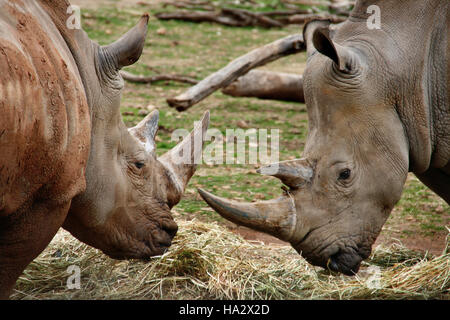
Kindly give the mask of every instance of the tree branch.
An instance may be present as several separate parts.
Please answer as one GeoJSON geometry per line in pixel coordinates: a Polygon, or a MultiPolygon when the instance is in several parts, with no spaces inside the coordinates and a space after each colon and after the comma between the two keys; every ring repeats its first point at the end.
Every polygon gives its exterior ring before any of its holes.
{"type": "Polygon", "coordinates": [[[204,79],[197,84],[178,96],[173,98],[167,99],[168,104],[180,111],[184,111],[205,98],[217,90],[227,86],[241,76],[245,74],[252,69],[266,64],[285,56],[298,53],[305,50],[305,46],[302,34],[296,34],[278,40],[256,49],[230,62],[227,66],[204,79]]]}
{"type": "Polygon", "coordinates": [[[222,89],[222,93],[236,97],[256,97],[262,99],[267,99],[298,102],[304,103],[303,84],[303,79],[302,75],[291,74],[259,70],[252,70],[245,75],[239,78],[228,86],[222,89]]]}
{"type": "Polygon", "coordinates": [[[168,75],[162,74],[151,76],[134,75],[134,74],[121,70],[120,73],[124,80],[126,80],[130,82],[139,83],[152,83],[160,81],[173,81],[192,84],[196,84],[199,82],[198,81],[192,78],[183,76],[173,75],[168,75]]]}

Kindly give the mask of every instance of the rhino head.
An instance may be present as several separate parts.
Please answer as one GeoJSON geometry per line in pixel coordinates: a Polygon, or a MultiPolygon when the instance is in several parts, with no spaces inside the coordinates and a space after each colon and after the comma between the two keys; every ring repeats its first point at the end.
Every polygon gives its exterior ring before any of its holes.
{"type": "Polygon", "coordinates": [[[86,170],[86,191],[73,199],[69,213],[63,227],[83,242],[99,249],[111,257],[119,259],[132,258],[144,259],[165,253],[177,231],[177,226],[171,215],[171,208],[178,203],[189,180],[195,172],[195,161],[202,151],[190,147],[194,140],[202,142],[209,123],[209,113],[206,112],[191,134],[178,144],[175,148],[158,158],[155,151],[155,136],[157,132],[159,115],[158,111],[151,113],[133,128],[127,128],[122,119],[120,111],[121,94],[124,84],[119,72],[121,68],[132,64],[138,60],[143,50],[148,27],[148,15],[144,15],[136,26],[114,43],[106,46],[100,46],[81,34],[79,42],[84,41],[86,59],[94,63],[79,64],[80,73],[84,83],[91,113],[91,148],[86,170]],[[183,150],[190,150],[190,161],[183,162],[174,161],[183,150]]]}
{"type": "Polygon", "coordinates": [[[302,159],[280,162],[259,169],[260,173],[277,177],[286,185],[284,194],[274,200],[249,203],[243,203],[222,199],[203,190],[199,191],[204,200],[222,216],[238,224],[268,233],[290,243],[311,264],[352,275],[358,271],[361,261],[370,255],[372,246],[392,209],[400,198],[409,169],[408,144],[403,125],[395,110],[395,102],[386,93],[384,75],[377,72],[380,67],[374,59],[372,48],[364,42],[337,40],[333,37],[327,21],[312,21],[304,29],[304,36],[308,50],[308,61],[304,76],[304,86],[309,124],[309,131],[302,159]]]}

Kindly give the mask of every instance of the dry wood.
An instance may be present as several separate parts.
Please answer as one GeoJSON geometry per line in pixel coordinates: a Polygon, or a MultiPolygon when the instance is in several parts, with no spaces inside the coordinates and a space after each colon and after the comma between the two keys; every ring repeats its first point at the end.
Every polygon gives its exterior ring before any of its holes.
{"type": "Polygon", "coordinates": [[[294,15],[297,14],[304,14],[313,13],[311,9],[294,9],[290,10],[285,10],[271,11],[258,13],[261,15],[267,16],[269,17],[288,16],[294,15]]]}
{"type": "Polygon", "coordinates": [[[344,21],[347,20],[347,17],[328,14],[299,14],[288,17],[287,20],[286,24],[303,24],[308,20],[318,19],[323,20],[328,20],[332,22],[330,23],[339,23],[344,21]]]}
{"type": "Polygon", "coordinates": [[[345,7],[349,7],[350,6],[355,5],[355,1],[351,0],[331,0],[331,2],[329,6],[333,8],[345,7]]]}
{"type": "Polygon", "coordinates": [[[152,83],[160,81],[173,81],[192,84],[196,84],[199,82],[198,81],[192,78],[183,76],[175,75],[158,74],[158,75],[151,76],[135,75],[128,72],[122,70],[120,73],[123,78],[124,79],[130,82],[139,83],[152,83]]]}
{"type": "Polygon", "coordinates": [[[173,20],[171,19],[193,22],[212,22],[235,27],[255,26],[268,28],[275,27],[282,27],[289,24],[303,24],[306,20],[313,19],[328,19],[333,23],[338,23],[344,21],[347,17],[323,13],[311,13],[311,10],[307,11],[303,10],[277,11],[255,13],[247,10],[231,8],[223,8],[219,11],[196,11],[182,10],[173,12],[159,13],[155,16],[161,20],[173,20]]]}
{"type": "Polygon", "coordinates": [[[247,25],[251,26],[274,27],[283,27],[283,24],[263,14],[257,13],[242,9],[222,8],[221,11],[222,14],[236,17],[241,20],[246,21],[247,25]]]}
{"type": "Polygon", "coordinates": [[[172,6],[179,8],[190,9],[200,9],[208,11],[213,11],[215,10],[215,6],[211,3],[208,1],[166,1],[164,2],[163,3],[163,7],[172,6]]]}
{"type": "MultiPolygon", "coordinates": [[[[355,5],[355,1],[351,0],[336,0],[326,1],[304,0],[281,0],[288,8],[293,8],[299,5],[314,6],[327,6],[329,10],[334,10],[339,14],[348,16],[350,12],[351,6],[355,5]]],[[[316,7],[312,7],[312,10],[316,12],[320,11],[316,7]]]]}
{"type": "Polygon", "coordinates": [[[327,7],[331,10],[337,13],[335,14],[348,16],[350,14],[351,8],[355,5],[355,1],[343,0],[331,0],[331,4],[327,7]]]}
{"type": "Polygon", "coordinates": [[[233,17],[227,16],[222,15],[221,11],[217,12],[205,11],[192,11],[182,10],[180,11],[172,12],[158,13],[155,15],[158,19],[163,20],[178,20],[194,22],[213,22],[229,26],[237,26],[239,27],[248,25],[237,19],[233,17]]]}
{"type": "Polygon", "coordinates": [[[255,97],[263,99],[267,99],[299,102],[304,103],[303,84],[303,79],[302,75],[299,75],[259,70],[252,70],[245,75],[239,78],[231,84],[223,89],[221,91],[225,94],[236,97],[255,97]]]}
{"type": "Polygon", "coordinates": [[[197,84],[178,96],[166,100],[171,107],[175,107],[179,111],[183,111],[202,100],[217,90],[227,86],[241,76],[245,74],[250,70],[266,64],[282,57],[300,52],[305,50],[305,46],[302,34],[296,34],[281,39],[254,50],[230,62],[227,66],[204,79],[197,84]]]}
{"type": "Polygon", "coordinates": [[[293,4],[295,5],[314,6],[326,6],[331,4],[331,2],[329,1],[311,0],[282,0],[283,3],[293,4]]]}
{"type": "Polygon", "coordinates": [[[240,9],[223,8],[219,11],[191,11],[185,10],[156,14],[156,17],[161,20],[178,20],[194,22],[213,22],[229,26],[245,27],[246,26],[275,27],[283,27],[284,25],[276,20],[264,15],[240,9]]]}

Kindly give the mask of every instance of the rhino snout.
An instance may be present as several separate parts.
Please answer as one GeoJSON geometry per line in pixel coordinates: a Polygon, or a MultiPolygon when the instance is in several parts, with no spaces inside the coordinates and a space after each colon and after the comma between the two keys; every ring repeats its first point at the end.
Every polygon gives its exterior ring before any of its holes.
{"type": "Polygon", "coordinates": [[[175,236],[178,230],[178,225],[173,221],[169,221],[171,222],[163,222],[161,226],[159,234],[156,238],[156,245],[159,247],[166,248],[166,249],[170,247],[172,243],[172,240],[175,236]]]}
{"type": "Polygon", "coordinates": [[[332,271],[337,272],[343,273],[345,275],[350,276],[354,276],[359,270],[361,263],[364,258],[359,253],[355,252],[344,252],[340,251],[333,255],[328,259],[326,267],[327,268],[332,271]]]}

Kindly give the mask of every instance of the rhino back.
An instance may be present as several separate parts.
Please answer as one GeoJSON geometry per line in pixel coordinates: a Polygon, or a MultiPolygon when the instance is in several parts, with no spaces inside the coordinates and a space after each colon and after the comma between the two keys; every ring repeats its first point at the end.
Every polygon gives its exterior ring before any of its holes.
{"type": "Polygon", "coordinates": [[[357,3],[348,20],[336,35],[336,40],[343,42],[347,40],[369,43],[377,54],[378,58],[373,65],[373,73],[379,76],[377,83],[382,86],[387,100],[394,101],[395,106],[407,134],[410,146],[410,170],[416,173],[425,172],[429,167],[444,168],[450,162],[450,98],[448,93],[450,68],[449,46],[450,18],[450,1],[434,0],[407,0],[403,1],[393,0],[362,0],[357,3]],[[367,27],[367,21],[372,14],[367,8],[372,5],[380,6],[381,28],[372,30],[367,27]]]}
{"type": "Polygon", "coordinates": [[[89,111],[82,83],[75,63],[65,42],[49,17],[36,1],[20,0],[9,1],[0,0],[0,185],[0,216],[7,215],[36,200],[43,201],[50,200],[57,203],[67,202],[86,187],[84,173],[89,151],[90,130],[89,111]]]}

